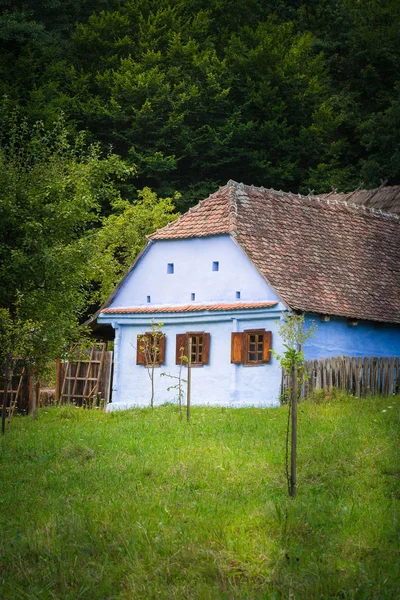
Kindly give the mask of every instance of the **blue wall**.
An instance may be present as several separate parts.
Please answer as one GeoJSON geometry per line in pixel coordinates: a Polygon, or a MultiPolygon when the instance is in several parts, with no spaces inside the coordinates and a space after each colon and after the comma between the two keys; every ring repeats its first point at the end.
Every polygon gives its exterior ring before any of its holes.
{"type": "Polygon", "coordinates": [[[143,305],[184,304],[191,302],[191,294],[195,293],[195,302],[201,303],[221,301],[236,302],[236,292],[240,292],[240,301],[271,301],[279,299],[241,249],[236,244],[229,235],[212,236],[212,237],[177,240],[159,240],[151,243],[121,287],[110,306],[112,308],[130,307],[143,305]],[[174,273],[169,275],[167,267],[169,263],[174,265],[174,273]],[[219,262],[219,271],[212,271],[213,262],[219,262]],[[149,295],[151,303],[146,303],[149,295]]]}
{"type": "MultiPolygon", "coordinates": [[[[188,331],[205,331],[211,334],[209,365],[192,369],[192,404],[206,404],[227,406],[276,405],[279,401],[281,373],[280,366],[274,357],[269,364],[258,366],[231,365],[230,359],[231,332],[262,328],[273,332],[272,348],[282,353],[282,342],[278,334],[279,322],[286,307],[229,235],[201,238],[157,241],[150,244],[111,302],[110,308],[130,308],[144,306],[151,308],[154,312],[145,314],[121,313],[112,314],[100,313],[98,323],[110,323],[116,330],[112,405],[108,410],[148,405],[150,397],[150,382],[147,370],[136,363],[137,335],[149,330],[152,319],[164,322],[163,330],[166,335],[166,362],[157,370],[156,385],[156,404],[176,400],[177,392],[170,387],[177,381],[158,374],[166,373],[177,377],[179,368],[175,363],[176,334],[188,331]],[[157,305],[172,305],[238,301],[236,292],[240,292],[240,301],[278,301],[274,307],[260,309],[211,312],[157,313],[157,305]],[[174,264],[173,273],[168,273],[168,264],[174,264]],[[213,269],[213,262],[218,262],[218,270],[213,269]]],[[[314,320],[318,327],[313,339],[309,340],[304,348],[306,359],[312,359],[339,355],[356,356],[400,356],[400,327],[360,321],[357,326],[349,326],[347,319],[333,317],[327,322],[321,321],[319,315],[307,314],[306,324],[314,320]]]]}
{"type": "MultiPolygon", "coordinates": [[[[279,352],[282,350],[277,332],[278,326],[279,312],[272,307],[268,309],[257,309],[253,311],[243,311],[197,314],[193,313],[177,315],[170,314],[136,315],[104,315],[102,322],[106,319],[111,320],[116,328],[112,401],[107,410],[123,409],[135,406],[148,406],[150,398],[150,379],[146,368],[136,364],[137,335],[149,331],[151,319],[163,322],[162,330],[166,336],[166,352],[165,363],[156,369],[155,384],[155,404],[161,404],[165,402],[177,402],[177,389],[167,389],[175,385],[178,381],[161,374],[168,374],[177,377],[180,369],[176,364],[176,334],[191,331],[202,331],[210,333],[210,348],[209,365],[192,368],[192,403],[200,405],[227,406],[266,406],[277,405],[279,401],[281,375],[279,363],[272,357],[270,363],[256,366],[246,366],[239,364],[231,364],[231,332],[263,328],[272,332],[272,347],[279,352]]],[[[186,378],[187,369],[183,367],[182,376],[186,378]]]]}
{"type": "Polygon", "coordinates": [[[400,326],[385,324],[378,324],[368,321],[359,321],[357,326],[349,325],[347,319],[332,317],[326,322],[321,321],[319,315],[307,314],[305,319],[308,327],[313,319],[318,328],[313,338],[307,341],[304,350],[306,359],[313,359],[341,355],[358,357],[369,356],[383,357],[400,356],[400,326]]]}
{"type": "Polygon", "coordinates": [[[146,368],[136,365],[137,334],[149,331],[151,320],[163,322],[163,331],[166,335],[166,360],[164,365],[157,369],[156,386],[156,404],[176,400],[177,390],[167,390],[177,382],[165,376],[157,377],[163,373],[178,376],[179,366],[175,365],[176,334],[191,331],[205,331],[211,335],[209,364],[192,369],[192,403],[228,406],[269,405],[278,404],[281,376],[279,363],[273,357],[270,363],[252,367],[231,364],[231,332],[262,328],[273,332],[273,349],[281,351],[277,322],[284,306],[245,254],[229,235],[179,240],[161,240],[151,243],[117,293],[109,307],[113,308],[154,307],[153,314],[114,314],[100,313],[98,323],[111,323],[116,330],[112,403],[109,409],[148,405],[150,396],[150,382],[146,368]],[[157,306],[211,303],[216,302],[240,303],[244,301],[276,301],[277,305],[270,308],[213,312],[157,313],[157,306]],[[168,264],[174,264],[173,273],[168,273],[168,264]],[[218,270],[213,269],[214,262],[218,262],[218,270]],[[191,301],[191,294],[195,294],[195,300],[191,301]]]}

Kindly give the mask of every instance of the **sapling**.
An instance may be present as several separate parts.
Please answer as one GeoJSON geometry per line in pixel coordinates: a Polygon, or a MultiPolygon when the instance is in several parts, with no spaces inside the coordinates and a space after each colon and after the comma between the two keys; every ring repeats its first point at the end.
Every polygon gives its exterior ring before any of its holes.
{"type": "Polygon", "coordinates": [[[305,319],[304,314],[286,314],[279,326],[278,332],[283,340],[284,353],[280,355],[273,351],[272,352],[279,361],[281,366],[287,374],[291,373],[291,388],[288,388],[285,393],[289,407],[286,437],[286,475],[288,483],[289,496],[295,496],[296,492],[296,461],[297,439],[297,404],[299,393],[307,376],[304,367],[304,357],[303,346],[307,340],[312,338],[317,327],[315,322],[311,322],[311,326],[305,329],[305,319]],[[290,419],[291,421],[291,472],[289,477],[288,455],[289,453],[289,441],[290,419]]]}
{"type": "Polygon", "coordinates": [[[151,329],[149,333],[139,334],[138,337],[139,350],[144,359],[144,365],[146,368],[151,384],[151,391],[150,404],[151,408],[154,408],[155,385],[155,368],[160,365],[160,348],[161,340],[165,338],[165,335],[162,331],[163,322],[156,323],[152,318],[151,325],[151,329]]]}
{"type": "Polygon", "coordinates": [[[177,380],[177,383],[167,388],[168,391],[173,390],[177,390],[178,403],[179,411],[179,417],[181,421],[183,417],[182,408],[184,393],[183,383],[187,383],[187,379],[182,379],[182,369],[183,365],[188,363],[188,357],[184,354],[185,349],[183,346],[179,348],[180,355],[178,376],[172,375],[169,373],[162,372],[161,375],[169,378],[177,380]]]}

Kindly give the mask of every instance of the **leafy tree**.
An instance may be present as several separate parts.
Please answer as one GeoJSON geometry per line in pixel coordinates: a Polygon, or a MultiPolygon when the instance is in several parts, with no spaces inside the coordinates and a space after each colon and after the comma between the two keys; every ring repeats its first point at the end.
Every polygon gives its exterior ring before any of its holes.
{"type": "Polygon", "coordinates": [[[101,203],[117,198],[119,193],[113,179],[126,177],[132,171],[113,154],[103,158],[97,146],[86,146],[82,135],[71,141],[61,117],[50,130],[37,122],[32,128],[14,112],[10,113],[3,104],[0,146],[0,276],[2,283],[0,291],[0,308],[5,316],[0,343],[10,340],[11,333],[16,340],[25,340],[20,350],[38,378],[49,360],[60,355],[78,334],[78,326],[88,302],[88,291],[86,283],[90,278],[90,255],[91,245],[87,231],[98,223],[101,203]]]}
{"type": "Polygon", "coordinates": [[[86,128],[93,139],[137,165],[138,180],[128,182],[124,192],[131,200],[137,198],[137,189],[149,186],[162,196],[172,196],[176,189],[183,193],[179,205],[183,210],[231,178],[293,191],[328,191],[332,186],[350,190],[361,182],[374,187],[382,177],[390,177],[391,183],[400,182],[396,158],[390,154],[390,146],[397,148],[396,107],[400,77],[400,5],[397,0],[251,0],[245,3],[234,0],[122,0],[67,0],[16,0],[0,0],[0,93],[7,93],[13,103],[24,105],[31,122],[40,119],[50,125],[63,108],[72,129],[86,128]]]}
{"type": "Polygon", "coordinates": [[[362,135],[361,140],[368,152],[367,156],[361,161],[361,174],[362,180],[368,183],[372,186],[378,185],[382,179],[390,178],[390,182],[400,182],[400,80],[396,87],[396,92],[397,96],[391,101],[390,105],[386,110],[373,114],[365,121],[360,129],[362,135]]]}
{"type": "Polygon", "coordinates": [[[174,212],[174,202],[179,198],[176,194],[174,198],[160,198],[148,188],[138,191],[138,199],[134,204],[117,196],[112,204],[112,214],[102,219],[100,228],[91,233],[91,249],[90,275],[93,286],[91,298],[91,302],[94,306],[105,299],[111,292],[120,279],[124,275],[146,243],[146,236],[177,218],[178,214],[174,212]]]}
{"type": "Polygon", "coordinates": [[[280,22],[261,2],[253,2],[249,13],[240,8],[222,23],[219,15],[230,3],[219,2],[210,10],[196,2],[128,2],[115,11],[91,16],[88,23],[79,25],[72,37],[68,60],[53,62],[49,67],[40,87],[31,96],[30,111],[45,105],[53,110],[61,105],[70,116],[105,144],[111,143],[119,154],[132,160],[138,166],[139,186],[148,185],[168,197],[177,189],[183,192],[181,206],[185,208],[231,177],[259,184],[296,189],[306,178],[307,172],[325,159],[329,163],[333,154],[341,154],[334,136],[338,124],[334,117],[326,118],[328,79],[322,55],[315,54],[312,34],[296,32],[293,24],[280,22]]]}
{"type": "Polygon", "coordinates": [[[329,165],[320,165],[312,171],[311,186],[326,176],[336,182],[341,189],[349,189],[362,181],[367,186],[373,187],[380,184],[380,178],[390,178],[390,183],[400,183],[400,174],[398,166],[398,141],[396,122],[397,103],[400,80],[400,4],[395,0],[383,0],[379,3],[372,0],[315,0],[301,2],[297,15],[298,28],[314,32],[316,51],[323,50],[331,81],[329,103],[337,118],[338,125],[336,130],[337,142],[342,145],[342,153],[332,161],[332,168],[345,167],[347,174],[341,179],[331,174],[329,165]]]}

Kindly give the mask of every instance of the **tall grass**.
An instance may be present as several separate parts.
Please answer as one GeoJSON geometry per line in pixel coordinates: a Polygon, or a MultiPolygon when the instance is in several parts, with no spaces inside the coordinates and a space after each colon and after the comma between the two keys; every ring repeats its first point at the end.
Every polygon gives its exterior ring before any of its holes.
{"type": "Polygon", "coordinates": [[[0,598],[5,599],[201,599],[367,599],[400,598],[400,476],[399,447],[400,399],[396,397],[300,404],[299,420],[298,497],[289,500],[284,473],[286,409],[247,409],[193,408],[191,424],[180,423],[176,407],[167,406],[107,414],[70,407],[41,409],[36,423],[25,417],[14,418],[10,432],[1,439],[0,478],[0,598]]]}

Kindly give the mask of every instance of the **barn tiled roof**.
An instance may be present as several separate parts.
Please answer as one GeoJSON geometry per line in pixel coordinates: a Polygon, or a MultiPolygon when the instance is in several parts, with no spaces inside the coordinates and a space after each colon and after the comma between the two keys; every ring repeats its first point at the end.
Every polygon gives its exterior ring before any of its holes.
{"type": "Polygon", "coordinates": [[[332,192],[320,195],[320,198],[329,199],[332,201],[348,202],[349,203],[363,205],[367,207],[386,212],[396,213],[400,215],[400,185],[395,186],[382,186],[378,188],[366,190],[367,189],[358,189],[352,192],[342,193],[332,192]]]}
{"type": "Polygon", "coordinates": [[[175,313],[190,312],[213,311],[228,311],[246,309],[256,309],[269,308],[277,305],[279,303],[272,301],[267,302],[246,302],[224,303],[202,304],[170,305],[156,306],[146,307],[142,306],[125,308],[107,308],[102,310],[103,313],[110,314],[138,314],[161,313],[175,313]]]}
{"type": "Polygon", "coordinates": [[[287,305],[293,309],[367,320],[400,323],[400,215],[388,214],[332,199],[297,195],[230,182],[171,224],[152,235],[152,239],[175,239],[225,234],[232,235],[259,271],[287,305]]]}

